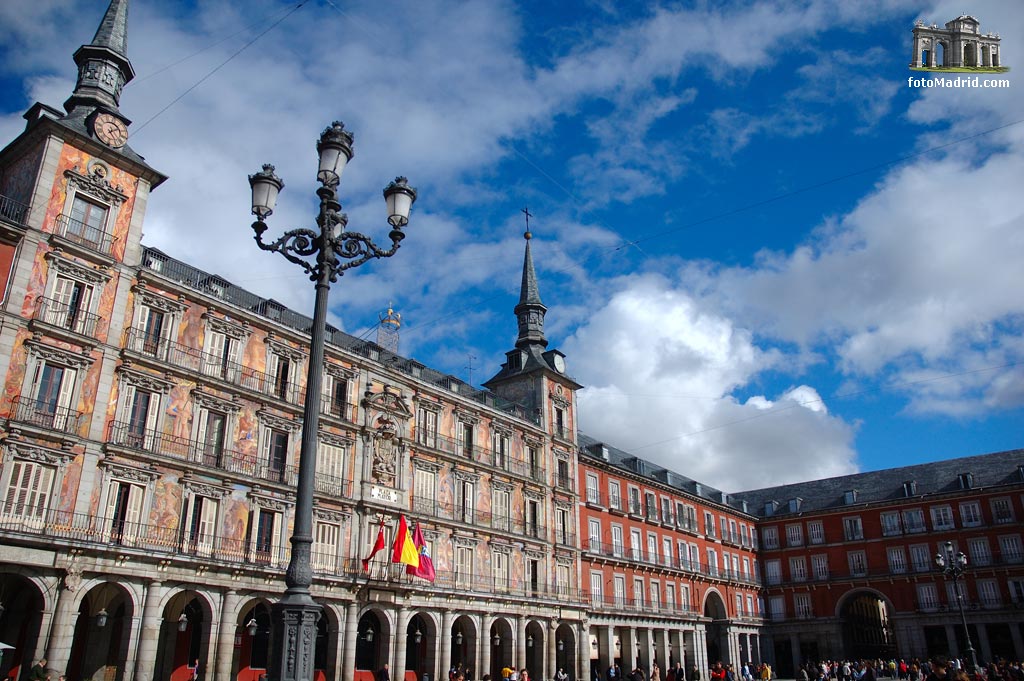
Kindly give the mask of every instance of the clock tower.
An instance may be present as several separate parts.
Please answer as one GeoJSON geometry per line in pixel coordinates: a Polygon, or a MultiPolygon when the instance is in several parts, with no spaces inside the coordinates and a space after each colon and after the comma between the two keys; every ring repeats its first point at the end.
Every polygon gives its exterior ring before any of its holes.
{"type": "Polygon", "coordinates": [[[506,352],[506,361],[496,375],[482,385],[499,396],[524,405],[535,419],[555,437],[567,444],[575,443],[576,421],[575,391],[582,387],[566,373],[565,355],[557,349],[547,349],[548,341],[544,333],[544,322],[547,309],[540,297],[531,251],[532,234],[529,230],[523,235],[526,241],[519,302],[514,308],[518,329],[518,335],[514,349],[506,352]]]}

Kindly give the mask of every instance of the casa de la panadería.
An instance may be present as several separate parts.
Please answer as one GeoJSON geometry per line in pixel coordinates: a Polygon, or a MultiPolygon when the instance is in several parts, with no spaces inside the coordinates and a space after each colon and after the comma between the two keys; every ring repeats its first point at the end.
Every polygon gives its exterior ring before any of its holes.
{"type": "MultiPolygon", "coordinates": [[[[315,675],[324,681],[368,681],[387,662],[394,680],[436,681],[460,664],[472,679],[516,667],[548,681],[561,669],[574,681],[590,681],[616,663],[623,669],[769,661],[784,675],[799,661],[826,657],[963,655],[964,643],[954,588],[935,567],[934,555],[949,540],[970,559],[960,587],[979,660],[1023,656],[1024,584],[1024,451],[1010,451],[729,495],[579,432],[575,382],[560,351],[547,346],[545,315],[527,233],[516,319],[518,337],[498,371],[479,388],[395,353],[394,349],[329,329],[323,366],[313,508],[312,595],[321,607],[315,643],[315,675]],[[383,524],[388,549],[402,516],[418,529],[435,571],[432,581],[410,574],[384,549],[363,566],[383,524]]],[[[61,109],[39,102],[25,112],[26,128],[0,151],[0,601],[1,678],[24,679],[40,657],[70,681],[188,681],[198,666],[203,681],[259,681],[267,672],[272,605],[283,592],[294,511],[311,319],[142,243],[146,200],[167,178],[134,150],[119,95],[135,76],[127,51],[129,0],[111,0],[103,16],[81,18],[93,38],[74,53],[78,82],[61,109]]]]}

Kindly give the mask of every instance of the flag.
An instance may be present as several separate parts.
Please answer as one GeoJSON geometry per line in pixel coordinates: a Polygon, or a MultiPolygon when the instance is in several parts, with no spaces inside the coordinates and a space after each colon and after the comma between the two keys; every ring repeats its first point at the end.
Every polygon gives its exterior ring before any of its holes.
{"type": "Polygon", "coordinates": [[[419,567],[414,567],[410,565],[406,568],[407,573],[427,580],[431,582],[435,581],[436,574],[425,542],[420,523],[417,524],[413,534],[413,544],[417,548],[419,556],[419,567]]]}
{"type": "Polygon", "coordinates": [[[384,533],[384,519],[382,515],[380,519],[379,530],[375,542],[368,557],[362,560],[362,566],[364,571],[369,571],[369,563],[376,554],[376,553],[385,548],[386,543],[384,533]]]}
{"type": "Polygon", "coordinates": [[[398,563],[402,563],[419,568],[419,554],[410,534],[405,516],[401,514],[398,529],[392,549],[392,562],[398,563]]]}

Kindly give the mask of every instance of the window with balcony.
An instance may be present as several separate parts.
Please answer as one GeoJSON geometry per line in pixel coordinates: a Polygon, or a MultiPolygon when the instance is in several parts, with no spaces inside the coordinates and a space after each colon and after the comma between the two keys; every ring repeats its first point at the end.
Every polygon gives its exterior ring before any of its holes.
{"type": "Polygon", "coordinates": [[[918,533],[926,530],[923,511],[922,509],[907,509],[902,512],[904,530],[908,533],[918,533]]]}
{"type": "Polygon", "coordinates": [[[565,411],[559,407],[554,407],[555,435],[564,439],[568,439],[569,436],[565,420],[565,411]]]}
{"type": "Polygon", "coordinates": [[[601,528],[600,521],[592,518],[588,522],[588,532],[589,550],[592,552],[599,552],[601,549],[601,528]]]}
{"type": "Polygon", "coordinates": [[[58,467],[38,462],[14,458],[5,467],[10,471],[5,493],[3,507],[0,511],[0,522],[6,523],[12,521],[17,526],[27,526],[34,529],[42,529],[46,520],[46,515],[50,508],[51,498],[58,467]]]}
{"type": "Polygon", "coordinates": [[[857,517],[847,517],[843,519],[844,531],[844,538],[848,541],[864,539],[863,528],[861,519],[858,515],[857,517]]]}
{"type": "Polygon", "coordinates": [[[680,586],[680,608],[685,611],[689,611],[691,607],[690,587],[687,583],[680,586]]]}
{"type": "Polygon", "coordinates": [[[556,564],[556,587],[558,595],[566,596],[571,593],[572,586],[570,565],[563,563],[556,564]]]}
{"type": "Polygon", "coordinates": [[[907,569],[906,555],[903,546],[889,547],[887,550],[887,556],[890,574],[901,574],[906,573],[907,569]]]}
{"type": "Polygon", "coordinates": [[[569,460],[559,457],[556,461],[556,485],[560,488],[566,490],[572,490],[574,487],[572,480],[570,464],[569,460]]]}
{"type": "Polygon", "coordinates": [[[146,529],[143,525],[143,509],[146,498],[146,487],[131,481],[118,479],[112,479],[107,482],[106,493],[106,507],[105,522],[107,534],[105,538],[114,543],[133,547],[140,537],[145,537],[146,529]]]}
{"type": "Polygon", "coordinates": [[[609,481],[609,506],[611,509],[624,510],[620,484],[618,481],[609,481]]]}
{"type": "Polygon", "coordinates": [[[266,367],[266,371],[268,383],[264,390],[269,394],[282,401],[294,402],[297,398],[298,379],[298,362],[296,358],[271,348],[268,352],[266,367]]]}
{"type": "Polygon", "coordinates": [[[953,519],[952,508],[948,505],[934,506],[930,509],[933,530],[937,531],[955,529],[955,524],[953,519]]]}
{"type": "Polygon", "coordinates": [[[631,559],[635,561],[641,561],[643,558],[643,553],[641,533],[639,529],[632,529],[630,532],[630,547],[631,559]]]}
{"type": "Polygon", "coordinates": [[[813,545],[819,545],[825,543],[825,537],[824,533],[823,522],[819,520],[809,521],[807,525],[809,543],[813,545]]]}
{"type": "Polygon", "coordinates": [[[620,575],[615,575],[613,579],[613,591],[615,603],[616,606],[621,607],[626,605],[626,580],[624,576],[620,575]]]}
{"type": "Polygon", "coordinates": [[[634,607],[642,607],[646,605],[644,583],[642,578],[634,578],[633,583],[633,593],[634,607]]]}
{"type": "Polygon", "coordinates": [[[776,559],[764,561],[765,571],[765,579],[767,584],[772,585],[780,584],[782,580],[781,567],[781,561],[776,559]]]}
{"type": "Polygon", "coordinates": [[[666,566],[672,566],[672,541],[671,537],[662,537],[662,550],[663,564],[666,566]]]}
{"type": "Polygon", "coordinates": [[[586,478],[586,500],[588,504],[597,505],[601,505],[599,486],[599,477],[595,474],[587,473],[586,478]]]}
{"type": "Polygon", "coordinates": [[[809,619],[813,617],[813,612],[810,593],[794,593],[794,610],[795,616],[799,619],[809,619]]]}
{"type": "Polygon", "coordinates": [[[709,512],[705,512],[704,517],[704,531],[705,535],[712,538],[716,536],[716,532],[714,516],[709,512]]]}
{"type": "Polygon", "coordinates": [[[288,460],[289,438],[289,432],[283,429],[275,427],[264,427],[263,432],[263,440],[262,453],[263,467],[266,473],[265,477],[269,480],[282,483],[286,481],[285,473],[288,460]]]}
{"type": "Polygon", "coordinates": [[[739,543],[739,537],[737,524],[735,520],[729,520],[729,540],[734,543],[739,543]]]}
{"type": "Polygon", "coordinates": [[[762,536],[762,543],[765,549],[775,549],[779,548],[779,539],[777,527],[772,526],[762,528],[761,532],[762,536]]]}
{"type": "Polygon", "coordinates": [[[814,579],[820,581],[827,580],[829,577],[829,571],[828,558],[827,554],[818,554],[811,557],[812,567],[814,579]]]}
{"type": "Polygon", "coordinates": [[[657,521],[658,519],[658,510],[655,493],[648,492],[644,494],[645,506],[644,512],[647,519],[657,521]]]}
{"type": "Polygon", "coordinates": [[[977,527],[982,525],[983,519],[981,513],[979,501],[970,501],[968,502],[962,502],[959,507],[960,512],[961,524],[964,527],[977,527]]]}
{"type": "Polygon", "coordinates": [[[625,552],[623,528],[621,525],[611,525],[612,550],[614,557],[621,558],[625,556],[625,552]]]}
{"type": "Polygon", "coordinates": [[[909,547],[911,564],[915,572],[926,572],[932,570],[932,555],[927,544],[917,544],[909,547]]]}
{"type": "Polygon", "coordinates": [[[897,510],[892,512],[885,512],[880,515],[883,536],[890,536],[902,534],[902,527],[900,521],[900,515],[897,510]]]}
{"type": "Polygon", "coordinates": [[[848,553],[848,565],[851,576],[867,576],[867,566],[866,555],[864,551],[852,551],[848,553]]]}
{"type": "Polygon", "coordinates": [[[679,566],[683,569],[691,569],[689,562],[688,545],[683,540],[677,540],[677,557],[679,562],[679,566]]]}
{"type": "Polygon", "coordinates": [[[250,548],[252,561],[257,564],[264,565],[283,565],[284,557],[282,537],[283,521],[283,513],[274,508],[267,506],[255,508],[252,514],[253,523],[250,548]]]}
{"type": "Polygon", "coordinates": [[[467,589],[471,587],[473,583],[473,558],[474,548],[469,546],[456,546],[455,553],[455,576],[456,588],[463,589],[467,589]]]}
{"type": "Polygon", "coordinates": [[[95,335],[96,327],[99,317],[95,312],[95,304],[98,300],[93,284],[67,275],[59,275],[54,278],[49,295],[40,299],[36,319],[55,327],[77,334],[91,337],[95,335]]]}
{"type": "Polygon", "coordinates": [[[994,523],[1001,524],[1012,523],[1014,519],[1013,507],[1010,498],[1004,497],[991,500],[991,506],[994,523]]]}
{"type": "Polygon", "coordinates": [[[803,545],[803,528],[801,524],[797,523],[798,524],[790,524],[786,526],[787,546],[790,547],[798,547],[803,545]]]}
{"type": "Polygon", "coordinates": [[[955,605],[961,599],[966,607],[967,604],[967,596],[965,583],[961,581],[955,583],[951,581],[945,582],[946,590],[946,597],[948,605],[955,605]]]}
{"type": "Polygon", "coordinates": [[[314,526],[311,562],[314,571],[329,573],[337,572],[340,545],[341,527],[338,523],[315,518],[314,526]]]}
{"type": "Polygon", "coordinates": [[[1024,604],[1024,578],[1010,578],[1007,582],[1008,589],[1010,596],[1012,602],[1019,606],[1024,604]]]}
{"type": "Polygon", "coordinates": [[[769,603],[770,615],[773,620],[781,620],[785,619],[785,600],[784,596],[771,596],[769,599],[769,603]]]}
{"type": "Polygon", "coordinates": [[[506,431],[499,431],[492,431],[491,446],[494,465],[499,468],[506,469],[509,463],[510,439],[510,434],[506,431]]]}
{"type": "Polygon", "coordinates": [[[348,477],[346,473],[346,462],[347,444],[343,440],[321,434],[316,463],[316,473],[315,488],[318,493],[324,494],[334,497],[344,497],[349,495],[346,485],[348,477]]]}
{"type": "Polygon", "coordinates": [[[511,493],[510,489],[503,487],[493,489],[492,496],[492,519],[494,529],[509,531],[511,528],[511,493]]]}
{"type": "Polygon", "coordinates": [[[750,559],[745,556],[742,559],[742,576],[745,580],[749,579],[751,574],[750,565],[750,559]]]}
{"type": "Polygon", "coordinates": [[[592,572],[590,576],[590,588],[591,602],[595,607],[599,607],[602,605],[603,597],[603,574],[600,572],[592,572]]]}
{"type": "Polygon", "coordinates": [[[461,455],[472,459],[475,445],[475,424],[466,422],[461,422],[457,425],[458,441],[461,455]]]}
{"type": "Polygon", "coordinates": [[[1005,535],[999,537],[1001,557],[1004,563],[1014,564],[1024,562],[1024,552],[1022,552],[1021,538],[1020,535],[1005,535]]]}
{"type": "Polygon", "coordinates": [[[740,532],[741,545],[744,547],[750,547],[750,532],[748,526],[745,524],[740,524],[739,528],[740,532]]]}
{"type": "Polygon", "coordinates": [[[987,537],[978,537],[967,540],[969,565],[978,566],[986,566],[991,564],[992,558],[989,543],[987,537]]]}
{"type": "Polygon", "coordinates": [[[700,571],[701,564],[700,561],[700,547],[696,544],[690,544],[689,546],[690,570],[695,571],[700,571]]]}
{"type": "Polygon", "coordinates": [[[673,518],[672,507],[672,500],[668,498],[663,497],[660,499],[661,505],[661,520],[664,522],[672,522],[673,518]]]}
{"type": "Polygon", "coordinates": [[[805,556],[796,556],[789,559],[790,576],[793,582],[803,582],[807,580],[807,566],[805,556]]]}
{"type": "Polygon", "coordinates": [[[474,520],[476,505],[476,490],[474,481],[469,479],[458,479],[456,483],[456,520],[466,523],[472,524],[474,520]]]}
{"type": "Polygon", "coordinates": [[[509,556],[506,551],[493,549],[491,554],[492,576],[495,590],[502,593],[507,592],[510,586],[509,575],[509,556]]]}
{"type": "Polygon", "coordinates": [[[939,604],[938,592],[935,583],[919,583],[917,586],[917,596],[919,609],[929,611],[938,609],[939,604]]]}
{"type": "Polygon", "coordinates": [[[712,576],[719,576],[719,566],[717,553],[715,549],[708,548],[706,549],[707,565],[707,573],[712,576]]]}
{"type": "Polygon", "coordinates": [[[541,538],[541,530],[540,519],[542,516],[540,502],[536,499],[528,498],[525,503],[525,507],[524,511],[526,516],[525,531],[527,536],[535,538],[541,538]]]}
{"type": "Polygon", "coordinates": [[[665,600],[666,610],[671,611],[675,610],[676,599],[675,595],[676,591],[676,587],[674,583],[666,583],[665,600]]]}
{"type": "Polygon", "coordinates": [[[981,579],[976,582],[978,596],[983,608],[998,608],[1001,604],[1001,596],[997,582],[993,579],[981,579]]]}
{"type": "Polygon", "coordinates": [[[651,581],[649,592],[650,594],[650,606],[652,610],[657,611],[660,609],[660,583],[656,581],[651,581]]]}
{"type": "Polygon", "coordinates": [[[647,538],[647,553],[645,557],[645,562],[652,563],[657,563],[658,557],[658,540],[657,535],[648,533],[647,538]]]}
{"type": "Polygon", "coordinates": [[[157,423],[160,412],[161,394],[155,391],[147,390],[128,384],[123,387],[122,416],[124,442],[119,443],[143,450],[152,451],[157,430],[157,423]]]}
{"type": "MultiPolygon", "coordinates": [[[[351,394],[353,382],[341,368],[328,365],[322,376],[322,384],[321,407],[322,412],[330,416],[348,421],[353,420],[351,394]]],[[[420,407],[417,411],[416,431],[417,443],[435,447],[437,428],[437,413],[420,407]],[[429,442],[424,431],[431,432],[429,442]],[[432,430],[427,422],[432,420],[433,425],[432,430]]]]}
{"type": "Polygon", "coordinates": [[[220,526],[218,517],[219,499],[199,493],[190,493],[186,495],[184,524],[186,545],[183,550],[187,553],[203,556],[212,556],[215,548],[216,529],[220,526]]]}
{"type": "Polygon", "coordinates": [[[748,594],[746,597],[746,615],[752,617],[756,615],[754,608],[754,603],[753,596],[748,594]]]}
{"type": "Polygon", "coordinates": [[[628,490],[629,498],[629,513],[637,515],[642,515],[642,508],[640,492],[638,488],[630,486],[628,490]]]}

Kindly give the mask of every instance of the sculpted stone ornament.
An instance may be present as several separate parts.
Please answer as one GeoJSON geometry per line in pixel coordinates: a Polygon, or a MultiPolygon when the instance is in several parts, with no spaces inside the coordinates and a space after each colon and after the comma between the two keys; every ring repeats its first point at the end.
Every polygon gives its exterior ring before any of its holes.
{"type": "Polygon", "coordinates": [[[377,420],[376,424],[377,428],[374,437],[374,452],[371,475],[372,480],[380,484],[394,487],[396,480],[398,447],[396,426],[388,416],[382,415],[377,420]]]}
{"type": "Polygon", "coordinates": [[[82,585],[82,568],[75,563],[71,563],[66,568],[66,574],[64,578],[64,583],[66,590],[74,592],[82,585]]]}

